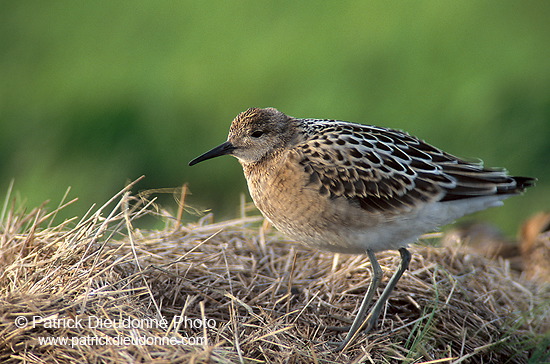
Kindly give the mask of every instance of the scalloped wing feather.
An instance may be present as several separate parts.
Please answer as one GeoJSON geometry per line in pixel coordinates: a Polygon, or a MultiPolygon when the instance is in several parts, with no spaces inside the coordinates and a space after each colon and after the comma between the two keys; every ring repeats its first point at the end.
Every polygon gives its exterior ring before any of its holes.
{"type": "Polygon", "coordinates": [[[427,202],[446,201],[498,194],[513,194],[521,192],[530,183],[518,184],[515,177],[509,177],[504,169],[484,169],[482,163],[471,163],[451,155],[403,132],[377,127],[336,121],[303,119],[304,125],[308,138],[294,149],[302,166],[309,177],[308,186],[318,189],[320,194],[332,198],[345,197],[365,210],[372,212],[398,213],[412,210],[427,202]]]}

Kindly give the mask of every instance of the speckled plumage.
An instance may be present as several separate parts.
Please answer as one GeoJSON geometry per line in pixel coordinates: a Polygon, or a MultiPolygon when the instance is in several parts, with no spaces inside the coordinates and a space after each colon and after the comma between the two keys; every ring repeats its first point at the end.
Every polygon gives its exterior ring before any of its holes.
{"type": "Polygon", "coordinates": [[[509,176],[504,169],[485,168],[481,163],[474,163],[455,157],[403,132],[385,128],[333,120],[297,119],[286,115],[273,108],[251,108],[236,117],[231,124],[228,141],[192,161],[191,165],[216,156],[227,154],[235,156],[242,165],[251,196],[259,210],[281,231],[296,241],[318,248],[345,253],[366,253],[374,260],[374,252],[392,249],[403,249],[422,235],[467,214],[501,204],[503,199],[519,193],[534,183],[532,178],[509,176]]]}
{"type": "Polygon", "coordinates": [[[455,157],[403,132],[384,128],[332,120],[298,119],[290,117],[272,108],[266,109],[251,108],[237,116],[231,126],[228,140],[235,148],[231,152],[242,164],[252,198],[259,209],[275,226],[291,238],[308,245],[337,252],[364,253],[367,248],[377,251],[402,247],[416,240],[421,234],[431,231],[464,215],[489,207],[499,205],[501,200],[521,191],[532,183],[532,178],[509,177],[505,170],[484,168],[481,163],[471,163],[455,157]],[[255,132],[263,132],[260,137],[251,136],[255,132]]]}

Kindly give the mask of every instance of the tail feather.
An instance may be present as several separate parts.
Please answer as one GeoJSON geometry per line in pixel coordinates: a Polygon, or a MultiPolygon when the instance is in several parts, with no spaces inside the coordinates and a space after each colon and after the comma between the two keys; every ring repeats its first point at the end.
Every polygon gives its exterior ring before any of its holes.
{"type": "Polygon", "coordinates": [[[534,186],[536,181],[536,178],[524,177],[512,177],[516,183],[515,193],[519,193],[524,192],[526,188],[534,186]]]}
{"type": "Polygon", "coordinates": [[[457,180],[457,185],[453,188],[447,190],[441,201],[451,201],[485,196],[498,195],[513,195],[522,193],[527,188],[535,185],[536,179],[528,177],[521,177],[509,176],[502,172],[499,181],[493,173],[489,178],[484,178],[483,173],[479,173],[476,179],[462,175],[454,174],[454,176],[457,180]]]}

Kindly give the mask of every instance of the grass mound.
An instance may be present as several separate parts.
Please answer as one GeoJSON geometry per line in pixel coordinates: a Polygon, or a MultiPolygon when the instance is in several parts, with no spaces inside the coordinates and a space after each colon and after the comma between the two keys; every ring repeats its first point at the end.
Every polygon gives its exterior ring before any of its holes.
{"type": "MultiPolygon", "coordinates": [[[[494,261],[454,248],[412,247],[413,261],[390,298],[377,328],[368,335],[361,335],[344,353],[333,353],[328,343],[341,340],[345,332],[336,329],[349,325],[369,282],[370,266],[367,257],[335,254],[309,250],[287,242],[256,215],[213,224],[211,214],[192,224],[182,225],[179,219],[130,194],[131,184],[96,211],[91,211],[82,219],[53,224],[55,212],[47,213],[40,207],[28,212],[10,207],[8,199],[0,216],[0,363],[132,362],[311,363],[363,362],[536,363],[550,359],[550,290],[548,286],[522,281],[504,260],[494,261]],[[159,231],[142,231],[133,226],[136,219],[151,213],[162,215],[167,227],[159,231]]],[[[377,254],[385,273],[384,285],[399,262],[397,251],[377,254]]]]}

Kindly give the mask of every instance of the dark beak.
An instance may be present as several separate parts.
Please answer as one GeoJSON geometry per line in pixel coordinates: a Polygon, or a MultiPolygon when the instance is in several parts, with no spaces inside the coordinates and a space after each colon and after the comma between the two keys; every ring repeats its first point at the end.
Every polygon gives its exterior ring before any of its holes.
{"type": "Polygon", "coordinates": [[[216,157],[224,155],[231,154],[232,151],[236,149],[229,141],[226,142],[218,146],[203,154],[189,162],[189,166],[192,166],[200,162],[216,157]]]}

